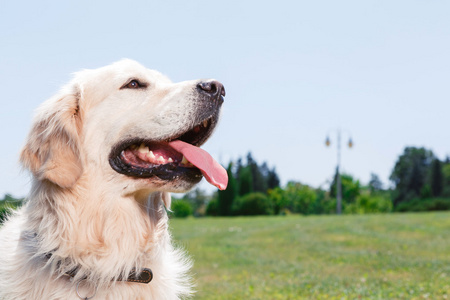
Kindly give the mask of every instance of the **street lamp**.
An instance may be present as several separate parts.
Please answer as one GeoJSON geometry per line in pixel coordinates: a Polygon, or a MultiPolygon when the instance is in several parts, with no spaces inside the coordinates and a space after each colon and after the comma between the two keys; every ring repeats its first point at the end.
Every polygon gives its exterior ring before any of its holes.
{"type": "MultiPolygon", "coordinates": [[[[341,149],[341,131],[342,130],[338,129],[336,130],[337,134],[337,163],[336,172],[337,176],[336,181],[337,207],[337,214],[341,215],[342,211],[342,188],[340,172],[341,149]]],[[[331,144],[330,138],[328,134],[325,141],[325,144],[328,148],[331,144]]],[[[348,147],[351,148],[353,147],[353,141],[349,133],[348,147]]]]}

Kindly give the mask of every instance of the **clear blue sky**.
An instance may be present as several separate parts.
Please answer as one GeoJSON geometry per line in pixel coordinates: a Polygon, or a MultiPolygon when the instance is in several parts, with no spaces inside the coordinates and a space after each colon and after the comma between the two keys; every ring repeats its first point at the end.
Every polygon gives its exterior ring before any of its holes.
{"type": "Polygon", "coordinates": [[[212,77],[224,82],[227,93],[222,120],[215,135],[204,147],[224,164],[251,151],[258,162],[266,161],[277,169],[283,184],[292,179],[315,186],[323,184],[332,177],[336,162],[336,149],[324,147],[325,136],[330,132],[332,143],[336,142],[335,128],[343,128],[343,139],[350,132],[356,146],[351,150],[343,148],[342,169],[367,183],[371,172],[377,173],[385,184],[397,158],[406,146],[424,146],[432,150],[441,159],[450,154],[450,2],[442,1],[266,1],[81,1],[0,1],[0,74],[1,102],[0,196],[7,192],[23,197],[29,189],[29,175],[19,170],[18,154],[28,132],[33,110],[71,78],[71,73],[84,68],[97,68],[126,57],[134,59],[169,76],[174,81],[212,77]]]}

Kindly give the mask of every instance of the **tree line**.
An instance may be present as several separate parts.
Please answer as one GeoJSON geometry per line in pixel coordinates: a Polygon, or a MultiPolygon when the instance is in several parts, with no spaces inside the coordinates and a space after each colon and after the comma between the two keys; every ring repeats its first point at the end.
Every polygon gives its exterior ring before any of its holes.
{"type": "MultiPolygon", "coordinates": [[[[293,181],[288,182],[284,187],[280,187],[280,180],[275,168],[269,168],[267,163],[258,164],[250,152],[245,159],[241,158],[228,164],[227,171],[229,178],[229,183],[227,189],[209,195],[203,191],[198,189],[184,195],[181,199],[175,200],[173,210],[175,216],[181,217],[189,215],[200,216],[269,215],[289,214],[294,213],[307,215],[312,214],[334,214],[336,210],[336,194],[337,172],[327,188],[315,188],[308,185],[293,181]]],[[[450,210],[450,157],[441,161],[431,150],[415,147],[406,147],[395,163],[390,176],[391,186],[386,188],[376,174],[371,174],[369,182],[365,185],[349,174],[340,174],[341,178],[343,204],[343,213],[352,214],[415,211],[450,210]]]]}
{"type": "Polygon", "coordinates": [[[391,174],[390,179],[394,184],[395,188],[392,192],[392,201],[395,208],[399,211],[443,210],[450,209],[448,202],[450,198],[450,158],[448,157],[442,161],[429,150],[424,148],[406,147],[403,153],[398,159],[391,174]]]}

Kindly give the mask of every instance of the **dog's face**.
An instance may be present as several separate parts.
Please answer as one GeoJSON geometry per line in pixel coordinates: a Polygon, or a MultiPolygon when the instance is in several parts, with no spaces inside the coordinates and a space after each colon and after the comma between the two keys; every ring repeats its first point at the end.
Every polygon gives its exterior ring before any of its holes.
{"type": "Polygon", "coordinates": [[[217,123],[220,109],[225,93],[222,84],[214,80],[198,80],[173,83],[160,73],[145,68],[134,61],[124,60],[109,66],[94,70],[87,70],[77,73],[75,79],[60,94],[49,100],[39,109],[27,144],[22,152],[21,159],[24,165],[30,169],[38,179],[51,181],[64,188],[72,187],[83,173],[90,171],[110,182],[121,183],[123,193],[132,193],[142,189],[178,192],[186,191],[201,180],[203,174],[207,177],[214,176],[218,166],[213,167],[213,171],[200,171],[210,166],[204,166],[204,162],[195,163],[203,153],[199,153],[196,147],[202,145],[210,136],[217,123]]]}

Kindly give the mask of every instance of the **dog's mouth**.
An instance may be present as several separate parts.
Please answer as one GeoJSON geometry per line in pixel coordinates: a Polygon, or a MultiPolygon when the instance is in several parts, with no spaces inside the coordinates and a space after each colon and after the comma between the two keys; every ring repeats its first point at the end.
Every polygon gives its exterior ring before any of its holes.
{"type": "Polygon", "coordinates": [[[178,179],[194,183],[200,182],[203,174],[207,181],[220,189],[225,189],[228,181],[226,170],[218,163],[204,150],[198,147],[206,141],[211,134],[217,121],[217,117],[211,117],[200,122],[189,130],[180,133],[166,139],[156,141],[143,139],[138,138],[122,142],[114,148],[110,155],[109,161],[111,166],[116,172],[129,176],[137,178],[150,178],[156,176],[160,179],[168,181],[178,179]]]}

